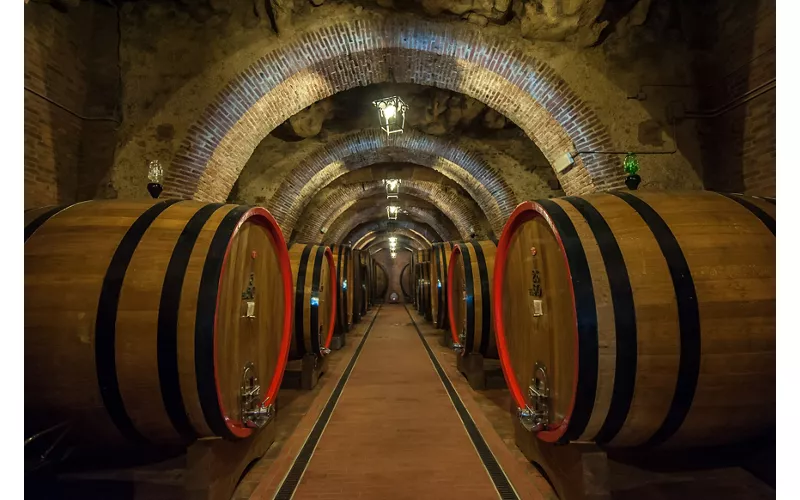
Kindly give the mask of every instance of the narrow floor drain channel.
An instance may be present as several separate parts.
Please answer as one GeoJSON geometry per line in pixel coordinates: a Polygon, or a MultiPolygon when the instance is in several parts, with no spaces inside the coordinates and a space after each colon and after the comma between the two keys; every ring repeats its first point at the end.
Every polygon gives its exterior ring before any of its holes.
{"type": "Polygon", "coordinates": [[[343,373],[301,450],[275,496],[274,500],[290,500],[293,496],[312,457],[314,451],[332,414],[352,371],[380,311],[381,306],[379,306],[371,322],[346,368],[343,373]]]}
{"type": "Polygon", "coordinates": [[[428,355],[448,394],[479,456],[491,479],[499,495],[502,500],[518,500],[519,498],[516,492],[488,446],[462,401],[425,339],[408,308],[404,306],[426,350],[428,355]]]}

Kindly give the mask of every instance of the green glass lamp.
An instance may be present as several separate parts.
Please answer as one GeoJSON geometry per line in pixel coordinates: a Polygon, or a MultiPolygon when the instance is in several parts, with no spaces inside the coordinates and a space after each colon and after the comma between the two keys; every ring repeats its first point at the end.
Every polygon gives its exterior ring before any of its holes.
{"type": "Polygon", "coordinates": [[[641,182],[641,178],[638,173],[640,167],[638,157],[633,153],[628,153],[625,158],[623,165],[624,171],[628,174],[625,180],[626,186],[631,190],[636,190],[641,182]]]}

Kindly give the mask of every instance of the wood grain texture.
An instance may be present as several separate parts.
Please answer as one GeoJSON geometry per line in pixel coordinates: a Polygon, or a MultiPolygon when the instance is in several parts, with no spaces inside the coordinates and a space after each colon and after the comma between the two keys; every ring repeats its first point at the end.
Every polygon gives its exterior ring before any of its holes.
{"type": "Polygon", "coordinates": [[[292,360],[301,359],[305,353],[319,354],[319,347],[329,347],[330,334],[336,320],[336,311],[334,307],[334,296],[337,284],[335,262],[329,247],[307,244],[293,244],[288,251],[291,264],[294,287],[293,324],[292,343],[289,356],[292,360]],[[318,304],[312,304],[312,297],[316,298],[318,304]]]}
{"type": "Polygon", "coordinates": [[[88,446],[97,445],[109,448],[131,441],[112,414],[108,394],[117,394],[117,407],[142,442],[157,445],[185,444],[197,437],[214,436],[200,402],[196,343],[198,334],[217,337],[205,357],[213,360],[212,386],[205,389],[218,394],[217,416],[240,422],[238,397],[244,363],[254,361],[262,387],[282,373],[280,347],[285,335],[283,284],[282,263],[277,252],[278,243],[270,231],[280,231],[266,219],[243,208],[232,221],[232,236],[221,240],[223,252],[211,258],[209,249],[227,215],[240,208],[235,205],[209,205],[192,201],[166,202],[109,200],[78,203],[50,218],[25,243],[25,365],[26,425],[35,428],[63,421],[73,423],[72,437],[88,446]],[[213,258],[221,272],[206,281],[213,296],[211,331],[203,330],[197,322],[202,275],[213,258]],[[253,271],[255,290],[255,318],[243,318],[242,294],[253,271]],[[180,429],[167,407],[177,408],[190,432],[180,429]],[[96,331],[105,318],[112,318],[110,330],[96,331]],[[173,397],[166,397],[164,389],[172,383],[173,397]],[[100,387],[102,380],[114,382],[114,387],[100,387]],[[112,368],[111,380],[99,370],[112,368]],[[148,224],[141,223],[149,213],[154,214],[148,224]],[[112,359],[98,357],[108,351],[112,359]]]}
{"type": "Polygon", "coordinates": [[[742,197],[764,213],[759,215],[744,205],[719,194],[707,192],[676,193],[638,192],[617,194],[599,194],[543,201],[540,216],[534,207],[519,210],[518,222],[510,221],[505,269],[501,282],[502,296],[497,295],[514,382],[526,393],[537,361],[547,366],[550,385],[551,430],[568,419],[575,441],[595,440],[611,447],[657,446],[683,448],[718,445],[755,438],[775,424],[775,267],[774,205],[755,198],[742,197]],[[585,281],[576,254],[582,255],[589,273],[585,281]],[[533,301],[541,300],[542,315],[535,315],[533,301]],[[576,413],[580,400],[588,401],[583,414],[576,413]],[[586,372],[584,362],[595,363],[591,373],[586,372]],[[591,310],[581,309],[580,302],[593,304],[591,310]],[[595,354],[580,360],[578,352],[595,354]]]}
{"type": "Polygon", "coordinates": [[[453,242],[444,242],[442,243],[434,243],[432,247],[431,282],[431,312],[433,319],[434,325],[440,328],[445,329],[449,326],[446,295],[447,287],[447,271],[452,250],[453,242]]]}
{"type": "Polygon", "coordinates": [[[338,284],[337,309],[337,328],[345,332],[349,331],[353,321],[353,255],[351,246],[335,244],[330,246],[336,263],[338,284]]]}
{"type": "Polygon", "coordinates": [[[493,278],[496,246],[493,241],[480,241],[458,242],[452,249],[449,266],[453,268],[453,282],[448,285],[448,304],[452,304],[451,330],[454,340],[464,346],[462,355],[477,353],[486,358],[497,359],[498,355],[493,323],[491,319],[491,290],[493,278]]]}

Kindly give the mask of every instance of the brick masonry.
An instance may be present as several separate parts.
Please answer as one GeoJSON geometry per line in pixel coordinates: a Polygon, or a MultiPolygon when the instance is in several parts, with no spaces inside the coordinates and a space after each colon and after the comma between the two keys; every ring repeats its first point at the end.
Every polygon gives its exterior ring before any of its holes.
{"type": "Polygon", "coordinates": [[[390,234],[386,232],[380,233],[373,233],[363,240],[358,248],[377,248],[382,245],[388,248],[388,241],[390,237],[397,237],[398,247],[406,247],[418,250],[429,249],[431,245],[430,241],[426,240],[410,230],[406,229],[396,229],[390,234]]]}
{"type": "Polygon", "coordinates": [[[480,156],[458,143],[412,131],[389,137],[379,129],[361,131],[338,138],[304,157],[281,184],[266,206],[280,223],[285,234],[290,234],[311,198],[319,190],[346,173],[382,162],[406,162],[428,167],[455,181],[476,201],[495,231],[499,231],[518,202],[517,198],[498,170],[480,156]]]}
{"type": "MultiPolygon", "coordinates": [[[[349,235],[359,225],[386,217],[385,208],[379,207],[370,209],[352,210],[339,218],[338,222],[326,232],[323,242],[327,244],[350,241],[353,237],[349,235]]],[[[403,216],[411,220],[425,224],[433,229],[438,236],[437,240],[444,241],[459,239],[459,234],[456,228],[447,220],[443,221],[440,213],[434,210],[406,205],[405,210],[409,213],[403,216]]]]}
{"type": "Polygon", "coordinates": [[[397,221],[379,220],[361,224],[358,226],[348,235],[348,239],[352,241],[358,248],[363,248],[370,242],[370,238],[374,238],[376,233],[394,232],[405,235],[413,239],[417,239],[423,246],[428,247],[434,242],[439,241],[439,236],[426,224],[408,220],[397,221]]]}
{"type": "MultiPolygon", "coordinates": [[[[303,242],[320,242],[322,238],[321,227],[332,228],[340,216],[361,198],[377,195],[385,194],[385,187],[381,181],[371,181],[373,182],[342,186],[323,190],[316,196],[324,202],[307,210],[303,221],[302,230],[298,232],[297,240],[303,242]]],[[[433,182],[406,180],[401,184],[401,198],[420,198],[431,203],[454,223],[463,238],[467,238],[473,228],[482,235],[486,236],[485,219],[476,205],[468,198],[463,197],[453,190],[433,182]]]]}
{"type": "MultiPolygon", "coordinates": [[[[465,24],[437,23],[402,17],[381,22],[365,19],[338,22],[297,36],[266,55],[228,84],[189,132],[175,158],[166,185],[167,194],[204,200],[224,200],[248,158],[265,135],[294,113],[321,99],[355,86],[388,81],[419,83],[461,92],[479,100],[507,116],[528,134],[551,162],[573,145],[580,149],[603,149],[612,145],[607,131],[592,109],[579,98],[549,66],[518,47],[512,40],[485,36],[479,29],[465,24]]],[[[619,184],[618,166],[613,158],[584,155],[568,172],[558,177],[566,193],[578,194],[619,184]]]]}
{"type": "Polygon", "coordinates": [[[24,176],[25,208],[74,202],[95,197],[98,186],[111,167],[116,142],[114,124],[111,120],[86,120],[80,117],[110,118],[118,97],[118,77],[116,60],[116,25],[112,8],[87,3],[64,14],[47,5],[30,3],[25,6],[24,53],[25,60],[24,75],[24,176]]]}
{"type": "Polygon", "coordinates": [[[776,68],[776,13],[774,0],[760,0],[749,2],[716,2],[716,17],[727,21],[702,29],[710,29],[709,37],[713,37],[713,44],[705,55],[706,63],[699,80],[705,85],[703,99],[710,116],[699,120],[699,129],[703,138],[704,169],[704,184],[710,189],[774,197],[776,188],[776,92],[775,88],[776,68]]]}

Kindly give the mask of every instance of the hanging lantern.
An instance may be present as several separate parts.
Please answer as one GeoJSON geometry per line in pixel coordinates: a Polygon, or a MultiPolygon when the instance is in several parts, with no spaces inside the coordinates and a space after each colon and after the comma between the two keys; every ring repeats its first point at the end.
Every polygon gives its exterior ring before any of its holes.
{"type": "Polygon", "coordinates": [[[636,190],[641,182],[641,177],[637,174],[640,168],[637,156],[633,153],[628,153],[624,160],[623,166],[624,170],[628,175],[625,179],[625,183],[628,188],[632,190],[636,190]]]}
{"type": "Polygon", "coordinates": [[[400,207],[396,206],[387,206],[387,215],[389,220],[397,220],[398,215],[399,213],[400,207]]]}
{"type": "Polygon", "coordinates": [[[394,96],[373,101],[373,105],[378,108],[381,127],[388,135],[395,133],[402,133],[405,121],[405,115],[408,107],[400,97],[394,96]]]}
{"type": "Polygon", "coordinates": [[[391,251],[390,254],[392,259],[395,259],[397,255],[396,251],[391,251]]]}
{"type": "Polygon", "coordinates": [[[147,189],[153,199],[157,199],[163,190],[162,184],[163,178],[163,170],[158,160],[151,160],[148,165],[148,178],[151,182],[147,184],[147,189]]]}
{"type": "Polygon", "coordinates": [[[401,181],[400,179],[389,179],[383,181],[386,187],[387,199],[395,198],[399,198],[399,188],[401,181]]]}

